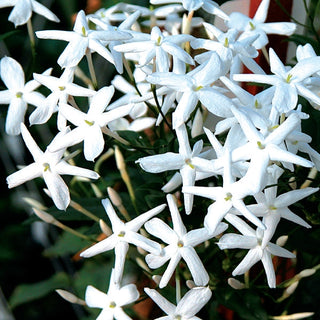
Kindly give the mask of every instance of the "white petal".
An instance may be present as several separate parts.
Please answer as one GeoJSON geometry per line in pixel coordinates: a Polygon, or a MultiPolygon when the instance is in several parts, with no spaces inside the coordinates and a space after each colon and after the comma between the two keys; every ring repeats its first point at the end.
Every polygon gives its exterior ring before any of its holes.
{"type": "Polygon", "coordinates": [[[131,303],[135,301],[139,298],[139,292],[137,289],[136,285],[132,284],[130,284],[123,286],[118,292],[117,297],[115,297],[115,301],[117,305],[118,306],[122,307],[123,306],[131,303]]]}
{"type": "Polygon", "coordinates": [[[20,126],[24,121],[24,117],[27,109],[27,105],[25,101],[21,98],[13,98],[10,103],[9,106],[7,114],[5,127],[6,131],[7,134],[12,135],[16,135],[20,134],[21,130],[20,131],[20,126]]]}
{"type": "Polygon", "coordinates": [[[187,246],[188,247],[184,247],[180,250],[181,252],[182,257],[185,261],[190,271],[196,285],[199,286],[204,286],[208,284],[209,280],[209,276],[203,265],[203,264],[201,260],[193,247],[187,246]]]}
{"type": "Polygon", "coordinates": [[[209,301],[212,295],[212,293],[209,287],[196,287],[188,291],[179,302],[176,311],[177,314],[182,314],[186,319],[190,319],[202,309],[205,304],[209,301]]]}
{"type": "Polygon", "coordinates": [[[21,66],[17,61],[10,57],[3,57],[1,60],[0,66],[1,74],[1,78],[4,83],[7,87],[9,89],[15,89],[20,90],[23,88],[25,80],[24,78],[24,74],[23,70],[21,66]]]}
{"type": "Polygon", "coordinates": [[[232,249],[236,248],[247,249],[251,249],[255,247],[257,245],[257,241],[256,237],[250,236],[245,236],[237,234],[233,234],[229,233],[222,236],[219,240],[218,245],[221,250],[226,249],[232,249]]]}
{"type": "Polygon", "coordinates": [[[12,188],[17,186],[25,182],[33,179],[42,175],[42,173],[37,163],[33,163],[16,172],[8,176],[7,179],[8,188],[12,188]]]}
{"type": "Polygon", "coordinates": [[[50,168],[47,172],[43,172],[43,177],[50,193],[53,201],[56,207],[61,210],[66,210],[70,202],[70,197],[69,190],[67,186],[63,180],[58,174],[54,172],[49,172],[50,168]]]}
{"type": "Polygon", "coordinates": [[[86,160],[90,161],[94,161],[94,159],[102,153],[104,146],[105,143],[101,129],[98,125],[92,125],[91,127],[87,129],[85,134],[84,141],[84,153],[86,160]]]}
{"type": "Polygon", "coordinates": [[[180,154],[177,154],[169,152],[168,153],[149,156],[142,158],[138,159],[136,162],[140,164],[141,168],[147,172],[156,173],[162,172],[170,170],[175,170],[179,169],[185,164],[184,160],[180,154]]]}
{"type": "Polygon", "coordinates": [[[38,146],[26,127],[22,122],[21,124],[21,130],[22,136],[26,145],[33,157],[35,161],[37,161],[42,157],[43,153],[38,146]]]}
{"type": "Polygon", "coordinates": [[[17,1],[15,5],[8,18],[8,20],[14,23],[16,27],[25,24],[31,18],[32,12],[32,8],[31,1],[27,0],[29,1],[17,1]]]}
{"type": "Polygon", "coordinates": [[[276,278],[274,269],[272,261],[271,256],[270,254],[264,251],[261,260],[262,262],[266,273],[268,284],[270,288],[275,288],[276,286],[276,278]]]}
{"type": "Polygon", "coordinates": [[[46,7],[39,3],[40,2],[34,1],[32,0],[32,5],[33,11],[40,15],[41,15],[50,20],[56,22],[60,22],[59,18],[46,7]]]}
{"type": "Polygon", "coordinates": [[[70,175],[84,177],[92,179],[98,179],[99,177],[99,175],[95,172],[91,170],[83,168],[78,167],[73,165],[71,165],[64,161],[61,161],[57,164],[56,169],[56,170],[59,174],[64,175],[70,175]]]}
{"type": "Polygon", "coordinates": [[[79,36],[78,36],[71,41],[64,50],[60,56],[58,60],[58,64],[63,68],[68,67],[72,67],[77,66],[80,61],[83,57],[84,56],[88,46],[88,40],[83,37],[79,36]]]}
{"type": "Polygon", "coordinates": [[[106,294],[97,289],[90,285],[88,285],[86,291],[85,296],[85,300],[87,304],[89,307],[98,308],[103,308],[106,306],[106,302],[108,298],[106,294]]]}
{"type": "Polygon", "coordinates": [[[171,259],[168,265],[166,270],[162,276],[162,277],[159,284],[159,288],[163,288],[167,285],[173,274],[181,258],[179,251],[175,254],[176,255],[171,256],[171,259]]]}
{"type": "Polygon", "coordinates": [[[256,263],[261,259],[261,252],[260,248],[256,248],[251,250],[250,250],[241,262],[232,273],[233,276],[243,274],[247,271],[256,263]]]}
{"type": "Polygon", "coordinates": [[[156,290],[148,288],[144,288],[144,290],[149,297],[168,315],[172,315],[175,311],[176,307],[156,291],[156,290]]]}
{"type": "Polygon", "coordinates": [[[173,243],[178,241],[178,238],[175,232],[164,222],[158,218],[154,218],[149,221],[145,223],[145,227],[148,233],[149,233],[160,239],[164,242],[170,244],[168,243],[173,243]]]}

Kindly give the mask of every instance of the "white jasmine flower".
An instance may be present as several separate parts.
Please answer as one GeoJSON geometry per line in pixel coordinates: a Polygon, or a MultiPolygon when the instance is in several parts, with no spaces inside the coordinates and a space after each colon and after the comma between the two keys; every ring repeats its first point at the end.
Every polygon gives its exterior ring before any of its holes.
{"type": "Polygon", "coordinates": [[[208,23],[203,23],[203,25],[210,38],[214,38],[216,40],[197,38],[191,41],[192,48],[196,49],[203,48],[210,51],[199,54],[194,59],[201,64],[210,58],[212,53],[216,52],[224,63],[224,74],[228,73],[229,69],[231,74],[239,73],[241,69],[241,62],[250,70],[255,73],[264,74],[263,69],[253,60],[258,56],[258,52],[252,45],[257,38],[257,36],[248,37],[240,40],[238,37],[239,31],[235,29],[230,29],[225,33],[213,25],[208,23]]]}
{"type": "Polygon", "coordinates": [[[9,16],[8,20],[14,23],[16,27],[27,23],[31,18],[33,12],[43,16],[48,19],[55,22],[61,22],[56,15],[43,5],[37,1],[33,0],[2,0],[0,3],[0,8],[9,7],[13,6],[14,7],[9,16]]]}
{"type": "Polygon", "coordinates": [[[305,159],[286,150],[282,146],[284,141],[290,132],[291,133],[300,123],[300,117],[295,113],[291,113],[287,119],[280,125],[270,132],[263,133],[257,130],[251,120],[242,112],[233,106],[232,110],[235,116],[238,120],[244,133],[249,141],[248,143],[232,151],[232,161],[251,159],[249,168],[245,176],[242,180],[244,184],[248,184],[252,190],[251,194],[255,194],[263,189],[265,185],[264,176],[270,160],[285,162],[301,165],[307,167],[314,167],[313,163],[305,159]]]}
{"type": "MultiPolygon", "coordinates": [[[[307,188],[294,190],[281,194],[277,197],[277,186],[273,186],[265,189],[263,193],[262,192],[255,195],[255,200],[256,198],[258,204],[248,205],[249,210],[258,216],[262,216],[266,229],[264,233],[264,237],[261,245],[264,247],[271,239],[281,218],[283,218],[291,221],[307,228],[311,228],[312,227],[301,218],[297,215],[292,212],[288,207],[293,204],[310,195],[318,191],[320,188],[307,188]]],[[[278,183],[275,180],[274,183],[278,183]]]]}
{"type": "Polygon", "coordinates": [[[84,153],[86,160],[93,161],[103,150],[105,142],[103,136],[102,129],[110,122],[116,119],[126,116],[131,111],[131,105],[126,105],[110,111],[104,112],[114,93],[114,87],[112,86],[101,88],[93,97],[90,104],[88,112],[86,113],[76,109],[69,105],[61,103],[59,106],[59,112],[69,121],[77,127],[68,133],[61,139],[56,139],[54,144],[50,146],[51,150],[54,151],[74,145],[83,141],[84,143],[84,153]]]}
{"type": "Polygon", "coordinates": [[[114,49],[115,46],[122,44],[123,41],[119,41],[121,40],[121,35],[125,32],[130,33],[128,34],[135,35],[131,31],[132,26],[135,24],[141,13],[140,11],[135,11],[135,12],[125,19],[120,25],[116,27],[109,24],[103,23],[100,19],[92,18],[90,20],[103,30],[107,31],[111,31],[116,34],[118,31],[120,34],[119,40],[105,41],[105,44],[109,46],[108,47],[114,59],[116,69],[119,73],[123,73],[123,55],[122,53],[115,50],[114,49]]]}
{"type": "Polygon", "coordinates": [[[176,306],[170,302],[156,291],[155,289],[145,288],[144,290],[149,297],[168,315],[154,319],[156,320],[199,320],[201,319],[195,316],[204,306],[210,299],[212,295],[211,290],[207,287],[195,287],[188,291],[177,304],[176,306]]]}
{"type": "Polygon", "coordinates": [[[296,28],[296,24],[291,22],[277,22],[265,23],[267,17],[270,1],[271,0],[262,0],[253,18],[252,19],[245,15],[239,12],[234,12],[230,14],[227,23],[228,27],[236,29],[243,32],[240,39],[252,36],[253,35],[258,35],[258,37],[253,44],[258,50],[265,46],[268,42],[268,38],[267,34],[287,35],[287,36],[291,35],[295,32],[296,28]]]}
{"type": "Polygon", "coordinates": [[[33,75],[35,80],[41,84],[45,86],[51,90],[51,94],[49,94],[43,103],[39,106],[36,109],[30,116],[30,124],[41,124],[47,122],[53,113],[58,110],[58,103],[67,103],[69,95],[74,96],[88,97],[94,95],[95,91],[85,88],[73,83],[74,74],[75,68],[74,67],[70,68],[66,68],[60,78],[53,77],[53,76],[38,74],[34,73],[33,75]]]}
{"type": "Polygon", "coordinates": [[[195,186],[185,187],[181,188],[183,193],[188,193],[204,197],[205,197],[216,201],[208,207],[208,212],[205,218],[204,225],[212,232],[217,232],[215,231],[219,224],[231,208],[235,208],[250,221],[259,227],[265,230],[265,227],[261,221],[249,210],[244,202],[244,198],[249,195],[251,195],[250,187],[243,183],[241,179],[236,181],[232,174],[231,165],[230,153],[226,152],[223,158],[224,165],[223,186],[211,187],[201,187],[195,186]]]}
{"type": "Polygon", "coordinates": [[[194,248],[194,247],[215,236],[221,233],[227,228],[227,224],[220,224],[214,232],[210,232],[205,228],[195,229],[189,232],[186,231],[173,196],[168,193],[167,198],[168,204],[172,219],[173,229],[172,229],[160,219],[154,218],[147,222],[145,225],[146,230],[151,234],[159,238],[164,242],[168,244],[162,251],[160,255],[158,255],[151,253],[146,256],[146,261],[149,267],[153,269],[158,268],[170,260],[170,261],[166,270],[162,276],[159,285],[160,288],[166,287],[180,260],[183,258],[189,269],[196,285],[203,286],[207,284],[209,280],[209,276],[194,248]]]}
{"type": "Polygon", "coordinates": [[[92,308],[98,308],[103,309],[99,315],[96,319],[101,320],[108,319],[127,320],[132,319],[123,311],[122,307],[126,305],[130,304],[136,301],[139,297],[139,293],[135,284],[128,284],[124,286],[120,287],[119,283],[115,282],[115,278],[114,276],[115,272],[113,268],[111,274],[108,291],[109,292],[105,293],[89,285],[86,290],[85,295],[85,300],[87,305],[92,308]]]}
{"type": "Polygon", "coordinates": [[[125,223],[118,217],[109,200],[110,199],[103,199],[102,203],[111,222],[113,234],[107,238],[92,246],[81,253],[81,256],[86,258],[114,249],[115,251],[115,263],[114,280],[117,284],[119,282],[122,276],[126,254],[129,248],[129,243],[130,243],[147,251],[156,254],[160,253],[161,247],[159,244],[143,236],[138,232],[144,223],[155,215],[161,212],[165,208],[165,204],[156,207],[148,211],[125,223]]]}
{"type": "Polygon", "coordinates": [[[228,249],[233,249],[237,248],[242,249],[249,249],[248,253],[232,273],[233,276],[244,274],[247,271],[256,263],[261,260],[266,273],[268,284],[270,288],[276,288],[276,280],[275,273],[272,261],[272,255],[288,258],[293,258],[296,256],[287,250],[279,246],[269,242],[262,246],[263,239],[264,235],[263,230],[259,229],[259,228],[255,231],[239,218],[236,226],[243,235],[231,233],[223,235],[217,244],[221,250],[228,249]]]}
{"type": "Polygon", "coordinates": [[[304,81],[317,72],[320,71],[320,57],[315,57],[301,60],[292,68],[285,67],[271,47],[269,51],[270,63],[270,68],[273,75],[251,74],[237,74],[233,75],[233,80],[238,81],[246,81],[269,84],[275,87],[275,93],[272,102],[273,107],[280,113],[285,113],[293,109],[297,106],[298,94],[313,102],[320,105],[320,98],[314,93],[308,89],[304,83],[304,81]]]}
{"type": "Polygon", "coordinates": [[[152,28],[151,33],[148,40],[140,41],[135,41],[115,46],[114,50],[121,52],[129,52],[140,53],[139,64],[141,66],[148,64],[151,60],[155,58],[156,70],[160,72],[167,72],[170,66],[169,55],[175,56],[177,58],[190,65],[194,65],[194,62],[190,55],[179,46],[184,43],[191,40],[193,37],[190,35],[182,35],[184,34],[177,35],[165,36],[157,26],[152,28]]]}
{"type": "Polygon", "coordinates": [[[224,117],[231,116],[230,105],[232,105],[232,101],[221,93],[219,92],[217,87],[211,86],[214,81],[218,80],[220,76],[224,75],[223,72],[222,62],[218,55],[214,53],[207,62],[197,67],[186,74],[176,74],[173,72],[156,72],[146,78],[151,83],[161,85],[182,93],[182,94],[176,109],[173,114],[173,126],[175,129],[187,121],[199,101],[212,113],[218,116],[224,117]]]}
{"type": "MultiPolygon", "coordinates": [[[[141,158],[136,161],[145,171],[153,173],[158,173],[170,170],[179,170],[182,178],[182,182],[183,186],[193,186],[194,184],[197,172],[205,172],[209,173],[213,172],[215,168],[212,162],[199,156],[202,150],[203,144],[202,140],[198,141],[193,147],[193,150],[191,150],[185,125],[182,125],[176,129],[177,137],[179,144],[179,153],[168,152],[163,154],[154,155],[141,158]]],[[[186,214],[191,214],[193,203],[193,195],[184,195],[184,202],[186,214]]]]}
{"type": "MultiPolygon", "coordinates": [[[[26,83],[25,82],[25,77],[24,72],[21,66],[17,61],[10,57],[3,57],[0,62],[0,75],[2,80],[8,89],[6,90],[0,91],[0,104],[9,104],[6,121],[6,132],[10,135],[16,135],[20,134],[20,123],[24,121],[24,117],[27,109],[27,105],[31,104],[37,107],[42,106],[45,98],[41,93],[33,91],[40,86],[39,82],[32,80],[26,83]]],[[[51,73],[51,69],[49,69],[42,74],[47,75],[51,73]]]]}
{"type": "Polygon", "coordinates": [[[102,31],[90,30],[84,11],[82,10],[78,13],[73,30],[74,31],[64,31],[56,30],[36,31],[36,37],[43,39],[53,39],[67,41],[69,43],[58,59],[58,64],[63,68],[77,66],[80,61],[85,54],[89,50],[96,52],[110,62],[114,64],[114,60],[110,52],[102,43],[102,41],[120,40],[129,39],[132,37],[129,33],[117,31],[118,32],[110,31],[102,31]]]}
{"type": "MultiPolygon", "coordinates": [[[[70,201],[70,197],[68,187],[60,176],[61,175],[75,175],[92,179],[96,179],[100,176],[93,171],[71,165],[62,159],[65,149],[62,149],[57,152],[51,152],[48,146],[45,152],[41,151],[23,123],[21,123],[21,132],[25,143],[33,157],[35,162],[14,173],[7,177],[8,188],[12,188],[32,179],[42,176],[50,193],[56,207],[61,210],[65,210],[68,206],[70,201]]],[[[65,136],[66,132],[60,132],[52,142],[65,136]]]]}

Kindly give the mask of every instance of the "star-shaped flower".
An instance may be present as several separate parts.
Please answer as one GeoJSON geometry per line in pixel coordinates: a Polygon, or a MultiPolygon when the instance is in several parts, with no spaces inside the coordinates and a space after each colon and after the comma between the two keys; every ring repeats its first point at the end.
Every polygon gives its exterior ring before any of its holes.
{"type": "MultiPolygon", "coordinates": [[[[0,91],[0,104],[9,104],[6,121],[6,132],[10,135],[16,135],[20,134],[20,123],[24,121],[24,117],[27,109],[27,105],[31,104],[39,108],[43,103],[45,98],[41,93],[33,91],[40,86],[40,83],[34,80],[25,83],[25,77],[24,72],[21,66],[17,61],[10,57],[3,57],[0,62],[0,75],[2,80],[8,89],[6,90],[0,91]]],[[[49,69],[42,74],[47,75],[51,73],[51,69],[49,69]]]]}
{"type": "Polygon", "coordinates": [[[121,320],[127,320],[132,319],[123,311],[122,307],[126,305],[130,304],[136,301],[139,297],[139,293],[135,284],[128,284],[121,287],[119,283],[115,282],[115,273],[114,268],[111,273],[108,292],[105,293],[97,289],[92,286],[88,286],[86,290],[85,296],[85,300],[87,305],[92,308],[98,308],[103,309],[99,315],[96,319],[99,320],[110,320],[114,319],[121,320]]]}
{"type": "Polygon", "coordinates": [[[211,298],[212,294],[211,290],[207,287],[195,287],[188,291],[177,304],[176,306],[170,302],[156,291],[155,289],[145,288],[144,290],[148,295],[167,315],[154,320],[201,320],[195,316],[211,298]]]}
{"type": "Polygon", "coordinates": [[[53,76],[38,74],[34,73],[34,79],[51,90],[51,94],[49,94],[43,103],[34,110],[30,117],[30,124],[41,124],[47,122],[53,113],[58,110],[58,103],[67,103],[69,95],[74,96],[88,97],[94,95],[95,91],[85,88],[73,83],[74,74],[75,68],[74,67],[70,68],[66,68],[60,78],[53,77],[53,76]]]}
{"type": "Polygon", "coordinates": [[[43,16],[48,19],[55,22],[59,22],[60,21],[56,15],[52,13],[49,9],[37,1],[33,0],[2,0],[0,3],[0,8],[9,7],[13,6],[14,7],[9,16],[8,20],[14,23],[16,27],[21,25],[26,24],[31,17],[33,12],[43,16]]]}
{"type": "MultiPolygon", "coordinates": [[[[44,153],[38,146],[23,123],[21,123],[21,132],[25,143],[32,155],[35,162],[14,173],[7,177],[8,188],[12,188],[32,179],[42,176],[47,186],[56,207],[61,210],[65,210],[69,204],[70,198],[68,187],[60,176],[64,174],[85,177],[93,179],[96,179],[100,176],[94,171],[70,165],[62,159],[61,159],[66,149],[62,149],[57,152],[51,152],[48,147],[44,153]]],[[[65,132],[61,132],[55,137],[58,139],[64,137],[68,129],[67,127],[65,132]]],[[[55,139],[51,142],[54,143],[55,139]]]]}
{"type": "Polygon", "coordinates": [[[258,35],[259,37],[255,40],[254,45],[258,50],[265,46],[268,42],[268,38],[267,34],[287,35],[287,36],[291,35],[295,32],[296,28],[296,24],[291,22],[277,22],[265,23],[267,17],[270,1],[271,0],[262,0],[253,18],[251,19],[247,16],[239,12],[234,12],[230,14],[227,23],[228,27],[236,29],[243,32],[240,39],[252,36],[253,35],[258,35]]]}
{"type": "Polygon", "coordinates": [[[75,23],[73,30],[74,31],[47,30],[43,31],[36,31],[36,37],[43,39],[53,39],[67,41],[69,43],[58,59],[58,64],[63,68],[77,66],[80,61],[85,54],[89,50],[96,52],[110,62],[114,64],[114,60],[109,50],[101,43],[102,41],[121,40],[129,39],[132,37],[129,33],[117,31],[118,32],[110,31],[100,31],[92,30],[89,28],[85,13],[82,9],[78,14],[75,23]]]}
{"type": "Polygon", "coordinates": [[[293,109],[297,106],[298,98],[298,94],[320,106],[320,97],[308,89],[304,82],[307,79],[314,74],[320,71],[320,57],[315,57],[304,59],[298,62],[293,68],[289,68],[284,65],[271,47],[269,51],[270,63],[270,68],[273,75],[253,74],[236,74],[233,76],[233,80],[238,81],[246,81],[269,84],[275,87],[275,92],[272,101],[273,107],[280,113],[285,113],[293,109]]]}
{"type": "Polygon", "coordinates": [[[195,229],[189,232],[186,231],[173,196],[168,193],[167,198],[168,204],[172,219],[173,229],[172,229],[160,219],[154,218],[147,222],[145,225],[146,230],[151,234],[159,238],[164,242],[168,244],[162,251],[160,255],[151,253],[146,256],[146,261],[149,267],[153,269],[158,268],[170,260],[170,261],[166,270],[162,276],[159,285],[160,288],[166,287],[180,260],[183,258],[189,269],[196,285],[201,286],[206,286],[209,280],[209,276],[203,265],[202,261],[197,254],[194,247],[215,236],[223,232],[227,227],[227,225],[223,223],[218,226],[214,232],[209,232],[209,230],[205,228],[195,229]]]}
{"type": "Polygon", "coordinates": [[[54,144],[50,145],[51,150],[54,151],[74,145],[83,141],[84,143],[84,153],[86,160],[93,161],[103,150],[105,142],[103,136],[102,130],[108,123],[116,119],[126,116],[130,111],[132,107],[131,105],[127,105],[114,109],[110,111],[104,112],[112,97],[114,92],[114,87],[112,86],[102,88],[93,96],[87,114],[69,105],[61,103],[59,106],[59,112],[70,122],[77,126],[77,127],[60,139],[56,139],[54,144]]]}
{"type": "MultiPolygon", "coordinates": [[[[179,153],[168,152],[163,154],[153,155],[138,159],[137,162],[145,171],[153,173],[158,173],[170,170],[179,170],[182,178],[182,182],[183,186],[193,186],[194,184],[197,172],[205,172],[209,173],[214,172],[214,166],[212,162],[199,156],[202,150],[203,145],[203,141],[201,140],[196,143],[191,151],[187,131],[185,125],[182,125],[176,129],[177,137],[179,144],[179,153]]],[[[190,214],[192,210],[193,200],[193,196],[186,194],[184,197],[185,210],[187,214],[190,214]]]]}
{"type": "Polygon", "coordinates": [[[155,254],[159,254],[161,250],[161,246],[157,243],[143,236],[138,232],[144,223],[155,215],[161,212],[165,208],[165,204],[156,207],[138,216],[132,220],[125,223],[118,217],[109,200],[110,199],[103,199],[102,203],[111,222],[113,234],[82,252],[81,256],[86,258],[114,249],[115,253],[114,280],[117,284],[120,282],[123,272],[126,254],[129,248],[129,243],[130,243],[147,251],[155,254]]]}
{"type": "MultiPolygon", "coordinates": [[[[296,256],[289,251],[279,246],[269,242],[262,246],[264,235],[263,230],[260,229],[254,230],[250,227],[242,220],[238,218],[236,225],[236,226],[243,235],[231,233],[226,234],[222,236],[217,244],[221,250],[226,249],[233,249],[237,248],[242,249],[249,249],[248,253],[232,273],[233,276],[244,274],[247,271],[256,263],[261,260],[265,270],[269,287],[274,289],[276,286],[276,280],[275,273],[272,261],[272,255],[288,258],[293,258],[296,256]]],[[[235,219],[239,217],[234,216],[235,219]]]]}

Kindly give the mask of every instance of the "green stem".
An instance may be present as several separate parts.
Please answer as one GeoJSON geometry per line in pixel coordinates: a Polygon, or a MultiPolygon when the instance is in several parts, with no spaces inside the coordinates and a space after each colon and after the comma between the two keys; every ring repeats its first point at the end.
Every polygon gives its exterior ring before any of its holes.
{"type": "Polygon", "coordinates": [[[87,63],[88,61],[89,72],[91,77],[92,83],[94,88],[97,89],[97,80],[93,64],[92,57],[91,53],[89,49],[87,49],[86,53],[87,63]]]}

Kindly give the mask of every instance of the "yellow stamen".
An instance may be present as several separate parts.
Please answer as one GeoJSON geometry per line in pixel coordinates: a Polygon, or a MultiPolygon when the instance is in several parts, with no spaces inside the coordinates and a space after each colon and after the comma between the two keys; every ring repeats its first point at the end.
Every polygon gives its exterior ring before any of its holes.
{"type": "Polygon", "coordinates": [[[60,91],[64,91],[65,90],[65,86],[60,86],[58,87],[60,91]]]}
{"type": "Polygon", "coordinates": [[[224,45],[224,47],[227,47],[225,48],[229,47],[229,42],[228,38],[225,38],[224,45]]]}
{"type": "Polygon", "coordinates": [[[43,163],[44,171],[45,172],[49,170],[50,172],[50,167],[49,163],[43,163]]]}
{"type": "Polygon", "coordinates": [[[94,125],[94,121],[92,121],[84,120],[86,124],[88,124],[90,126],[94,125]]]}
{"type": "Polygon", "coordinates": [[[257,146],[258,144],[259,149],[263,149],[266,147],[259,141],[257,141],[257,146]]]}
{"type": "Polygon", "coordinates": [[[254,105],[255,108],[257,109],[261,109],[261,104],[257,101],[259,100],[255,100],[254,105]]]}
{"type": "Polygon", "coordinates": [[[254,29],[256,28],[254,24],[250,21],[249,23],[251,32],[252,30],[256,30],[254,29]]]}
{"type": "Polygon", "coordinates": [[[178,241],[177,245],[180,249],[181,248],[184,246],[184,243],[181,241],[178,241]]]}
{"type": "Polygon", "coordinates": [[[87,36],[86,31],[84,26],[83,25],[81,31],[82,29],[82,36],[86,37],[87,36]]]}
{"type": "Polygon", "coordinates": [[[223,199],[226,201],[228,201],[232,199],[232,194],[228,192],[226,195],[227,196],[223,199]]]}
{"type": "Polygon", "coordinates": [[[187,165],[193,169],[195,169],[195,166],[192,164],[190,159],[186,159],[185,162],[187,165]]]}
{"type": "Polygon", "coordinates": [[[120,231],[118,235],[118,237],[124,237],[125,235],[125,231],[120,231]]]}
{"type": "Polygon", "coordinates": [[[156,44],[158,46],[160,46],[161,42],[161,38],[160,35],[157,39],[156,44]]]}
{"type": "Polygon", "coordinates": [[[17,92],[16,95],[17,98],[21,98],[23,94],[22,92],[17,92]]]}
{"type": "Polygon", "coordinates": [[[287,79],[286,77],[286,82],[289,83],[290,83],[291,79],[293,76],[292,74],[288,74],[287,79]]]}
{"type": "Polygon", "coordinates": [[[112,301],[111,303],[110,301],[109,308],[115,308],[116,307],[116,303],[112,301]]]}

